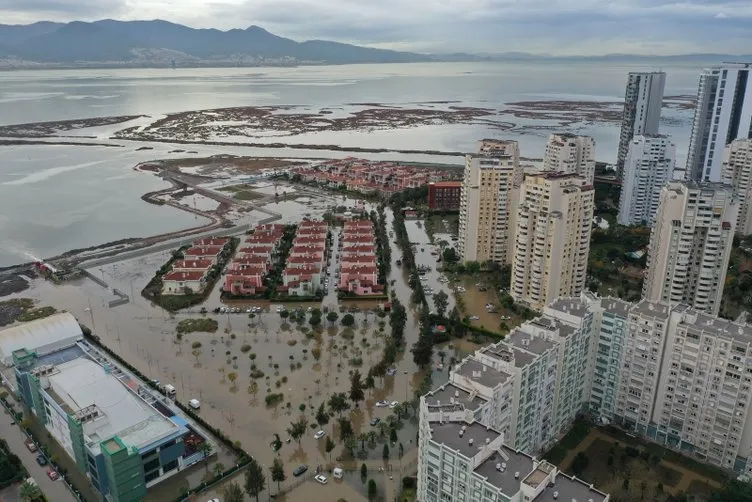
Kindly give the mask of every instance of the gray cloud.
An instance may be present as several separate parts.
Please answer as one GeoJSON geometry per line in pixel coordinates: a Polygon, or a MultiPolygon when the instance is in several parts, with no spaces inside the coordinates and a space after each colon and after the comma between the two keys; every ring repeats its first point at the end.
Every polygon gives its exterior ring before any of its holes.
{"type": "Polygon", "coordinates": [[[724,52],[739,53],[752,51],[752,0],[208,0],[178,0],[0,0],[0,19],[16,22],[32,22],[44,18],[52,20],[91,19],[114,17],[125,19],[163,18],[197,27],[240,28],[256,23],[275,33],[297,39],[318,38],[413,50],[502,52],[509,51],[591,54],[614,52],[672,53],[685,52],[724,52]]]}

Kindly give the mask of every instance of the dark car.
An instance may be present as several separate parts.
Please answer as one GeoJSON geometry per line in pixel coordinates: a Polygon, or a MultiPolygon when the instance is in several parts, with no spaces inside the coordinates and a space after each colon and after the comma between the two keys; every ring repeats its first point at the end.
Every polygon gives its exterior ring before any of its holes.
{"type": "Polygon", "coordinates": [[[375,417],[371,419],[370,424],[371,426],[375,426],[379,424],[380,423],[380,419],[376,417],[375,417]]]}
{"type": "Polygon", "coordinates": [[[46,458],[42,455],[40,455],[36,457],[36,462],[41,466],[46,466],[48,462],[46,458]]]}
{"type": "Polygon", "coordinates": [[[293,471],[293,476],[297,477],[303,474],[308,470],[308,466],[304,464],[297,466],[293,471]]]}

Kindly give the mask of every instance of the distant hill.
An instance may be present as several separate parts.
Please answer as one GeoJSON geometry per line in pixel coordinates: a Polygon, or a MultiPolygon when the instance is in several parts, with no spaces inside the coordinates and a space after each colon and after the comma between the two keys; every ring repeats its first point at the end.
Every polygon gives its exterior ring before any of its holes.
{"type": "Polygon", "coordinates": [[[669,56],[646,56],[623,54],[612,54],[600,56],[557,56],[512,52],[492,54],[471,54],[458,52],[443,54],[422,54],[370,48],[323,40],[312,40],[300,42],[273,34],[258,26],[224,31],[213,29],[196,29],[162,20],[134,21],[101,20],[94,22],[75,22],[67,23],[39,22],[28,25],[0,25],[0,68],[102,66],[250,66],[316,64],[391,63],[441,61],[462,62],[505,61],[628,61],[661,63],[666,62],[683,62],[705,64],[733,61],[752,60],[752,56],[737,56],[718,54],[696,54],[669,56]]]}
{"type": "Polygon", "coordinates": [[[37,23],[28,26],[12,25],[0,25],[0,55],[9,55],[21,60],[46,63],[107,62],[164,63],[166,58],[177,63],[218,60],[244,62],[310,62],[334,64],[351,63],[383,63],[431,61],[428,55],[369,48],[335,42],[319,40],[300,42],[275,35],[257,26],[252,26],[244,30],[236,29],[225,31],[213,29],[196,29],[160,20],[127,22],[111,20],[91,22],[73,22],[65,24],[37,23]]]}

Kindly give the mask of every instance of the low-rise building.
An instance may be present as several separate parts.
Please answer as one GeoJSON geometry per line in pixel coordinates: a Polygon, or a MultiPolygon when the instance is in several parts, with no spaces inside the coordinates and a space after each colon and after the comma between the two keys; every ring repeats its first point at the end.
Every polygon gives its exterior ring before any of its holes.
{"type": "Polygon", "coordinates": [[[428,184],[428,205],[430,210],[445,211],[459,211],[461,199],[462,185],[462,181],[445,181],[441,182],[433,182],[428,184]]]}
{"type": "Polygon", "coordinates": [[[163,280],[162,295],[176,295],[200,293],[206,285],[207,277],[207,269],[200,271],[192,271],[188,272],[178,271],[169,272],[163,276],[163,280]]]}

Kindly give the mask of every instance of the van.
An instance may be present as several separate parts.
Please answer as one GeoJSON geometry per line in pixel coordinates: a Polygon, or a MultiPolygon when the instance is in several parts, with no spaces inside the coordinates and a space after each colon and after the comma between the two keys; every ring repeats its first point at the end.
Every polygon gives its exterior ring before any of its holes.
{"type": "Polygon", "coordinates": [[[334,478],[338,479],[342,479],[343,477],[343,469],[339,467],[335,467],[333,470],[332,474],[334,478]]]}
{"type": "Polygon", "coordinates": [[[200,404],[199,400],[195,399],[191,399],[189,402],[189,406],[192,408],[197,410],[200,409],[200,404]]]}
{"type": "Polygon", "coordinates": [[[164,385],[164,390],[167,396],[172,398],[176,396],[176,391],[175,387],[169,384],[164,385]]]}

